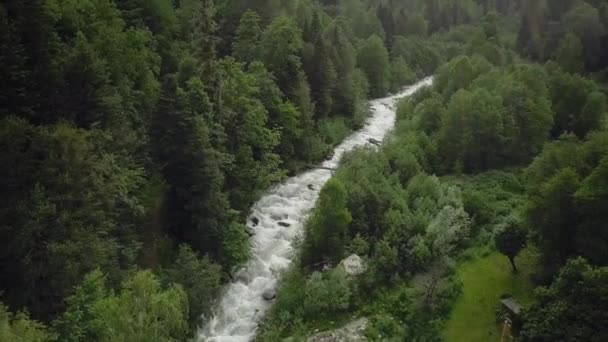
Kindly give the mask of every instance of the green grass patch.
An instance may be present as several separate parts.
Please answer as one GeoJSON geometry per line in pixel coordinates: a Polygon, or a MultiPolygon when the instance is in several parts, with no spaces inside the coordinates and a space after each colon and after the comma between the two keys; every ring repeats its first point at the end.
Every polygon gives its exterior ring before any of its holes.
{"type": "Polygon", "coordinates": [[[501,254],[495,251],[487,256],[464,262],[457,271],[459,277],[463,284],[463,292],[454,304],[450,317],[446,323],[443,334],[444,340],[450,342],[477,342],[500,341],[500,326],[496,322],[496,310],[500,308],[500,297],[504,294],[510,294],[524,306],[530,305],[533,301],[533,291],[534,287],[530,280],[530,275],[536,271],[538,266],[538,252],[533,248],[527,248],[515,259],[520,273],[512,274],[511,267],[507,258],[501,254]]]}

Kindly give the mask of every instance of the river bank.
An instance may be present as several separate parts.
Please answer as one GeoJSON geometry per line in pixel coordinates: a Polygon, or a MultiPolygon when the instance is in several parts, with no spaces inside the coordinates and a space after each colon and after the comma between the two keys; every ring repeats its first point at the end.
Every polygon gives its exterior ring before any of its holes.
{"type": "Polygon", "coordinates": [[[397,94],[381,99],[369,101],[372,113],[361,130],[354,133],[335,148],[332,158],[322,163],[321,168],[310,170],[299,175],[288,179],[273,188],[252,207],[251,214],[247,224],[251,233],[252,257],[245,267],[236,274],[235,281],[226,288],[217,309],[216,313],[198,335],[198,341],[248,341],[253,339],[259,322],[272,303],[264,298],[264,294],[277,288],[281,273],[289,267],[297,252],[296,243],[302,236],[304,223],[308,214],[315,204],[319,191],[332,175],[331,169],[336,168],[345,153],[361,146],[374,145],[370,141],[382,141],[395,124],[395,101],[400,98],[411,95],[421,88],[432,84],[432,78],[427,78],[397,94]]]}

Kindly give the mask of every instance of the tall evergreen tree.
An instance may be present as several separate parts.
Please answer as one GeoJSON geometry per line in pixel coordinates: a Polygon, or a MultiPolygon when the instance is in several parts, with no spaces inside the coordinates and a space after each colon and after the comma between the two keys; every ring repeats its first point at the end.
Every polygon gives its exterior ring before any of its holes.
{"type": "Polygon", "coordinates": [[[169,215],[167,225],[170,233],[179,241],[190,243],[198,251],[218,257],[220,252],[218,242],[221,236],[221,228],[223,224],[223,215],[229,208],[227,197],[222,191],[224,179],[222,168],[222,155],[211,146],[210,134],[205,117],[211,108],[204,92],[197,92],[202,99],[195,111],[185,109],[177,100],[183,96],[183,90],[178,87],[174,76],[167,76],[163,84],[163,91],[158,109],[154,116],[150,133],[154,146],[154,153],[168,186],[168,211],[169,215]]]}
{"type": "Polygon", "coordinates": [[[32,104],[28,100],[28,86],[27,82],[30,77],[30,71],[27,67],[27,58],[24,46],[22,45],[15,25],[7,15],[4,5],[0,5],[0,74],[3,81],[0,87],[0,112],[18,114],[25,114],[25,116],[31,116],[32,104]]]}
{"type": "Polygon", "coordinates": [[[262,33],[260,25],[260,18],[256,12],[249,10],[243,14],[238,28],[236,33],[237,33],[233,46],[233,57],[240,61],[248,64],[260,58],[260,52],[259,50],[262,33]]]}
{"type": "Polygon", "coordinates": [[[330,115],[333,103],[332,94],[336,85],[337,75],[332,61],[330,58],[330,50],[328,43],[323,34],[319,34],[316,39],[314,46],[313,63],[308,74],[308,80],[310,84],[311,97],[315,105],[316,114],[322,117],[326,117],[330,115]]]}
{"type": "Polygon", "coordinates": [[[195,38],[194,42],[195,46],[195,50],[199,59],[203,66],[203,75],[207,75],[211,73],[211,68],[213,60],[216,58],[216,48],[217,38],[215,35],[217,29],[217,25],[215,21],[215,9],[214,0],[202,0],[199,6],[195,21],[195,38]]]}
{"type": "Polygon", "coordinates": [[[370,85],[370,95],[374,97],[380,97],[385,94],[389,90],[390,82],[390,62],[388,52],[381,38],[377,36],[372,36],[363,42],[362,42],[358,52],[357,61],[358,66],[365,72],[370,85]]]}
{"type": "Polygon", "coordinates": [[[332,63],[336,72],[336,85],[333,90],[332,97],[332,114],[336,115],[351,116],[355,113],[355,107],[357,100],[357,96],[355,86],[354,74],[356,65],[356,51],[346,32],[346,22],[339,17],[334,24],[329,28],[327,36],[327,42],[332,63]]]}

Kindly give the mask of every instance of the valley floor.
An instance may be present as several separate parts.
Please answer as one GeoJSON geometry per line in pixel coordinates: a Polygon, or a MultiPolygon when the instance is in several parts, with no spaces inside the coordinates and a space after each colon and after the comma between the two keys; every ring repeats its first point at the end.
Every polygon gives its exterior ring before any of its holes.
{"type": "Polygon", "coordinates": [[[451,315],[446,323],[443,334],[445,341],[452,342],[477,342],[500,341],[501,329],[496,322],[496,312],[500,305],[500,297],[504,294],[510,294],[524,306],[531,304],[533,300],[533,285],[530,279],[531,274],[538,268],[538,252],[533,248],[527,248],[515,259],[519,270],[518,274],[513,274],[508,259],[503,255],[495,251],[475,258],[460,265],[457,273],[463,284],[463,292],[454,304],[451,315]]]}

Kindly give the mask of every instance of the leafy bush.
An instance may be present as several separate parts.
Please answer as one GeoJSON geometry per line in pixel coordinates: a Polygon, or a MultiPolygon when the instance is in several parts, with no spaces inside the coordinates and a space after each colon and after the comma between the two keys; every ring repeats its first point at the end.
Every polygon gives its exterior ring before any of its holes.
{"type": "Polygon", "coordinates": [[[11,314],[3,303],[0,303],[0,341],[40,342],[46,342],[51,340],[51,334],[49,333],[44,325],[36,321],[32,320],[27,312],[20,312],[16,314],[11,314]]]}
{"type": "Polygon", "coordinates": [[[334,146],[342,142],[345,137],[351,132],[351,129],[346,122],[345,118],[339,117],[331,118],[320,120],[318,124],[318,129],[321,136],[324,142],[330,146],[334,146]]]}
{"type": "Polygon", "coordinates": [[[351,304],[351,300],[352,294],[351,285],[344,272],[340,269],[337,269],[324,274],[316,272],[311,275],[306,282],[305,286],[302,290],[304,293],[304,301],[303,305],[304,311],[304,316],[308,319],[317,320],[326,317],[333,317],[348,310],[351,304]]]}
{"type": "Polygon", "coordinates": [[[207,257],[202,258],[187,245],[181,245],[174,263],[171,268],[166,271],[167,282],[181,284],[188,296],[189,308],[189,317],[191,326],[195,327],[200,324],[200,317],[210,313],[216,298],[220,294],[221,284],[222,270],[220,265],[214,263],[207,257]]]}
{"type": "Polygon", "coordinates": [[[371,341],[403,341],[407,335],[406,327],[403,323],[392,316],[387,314],[376,314],[370,318],[370,322],[365,331],[365,336],[371,341]]]}

